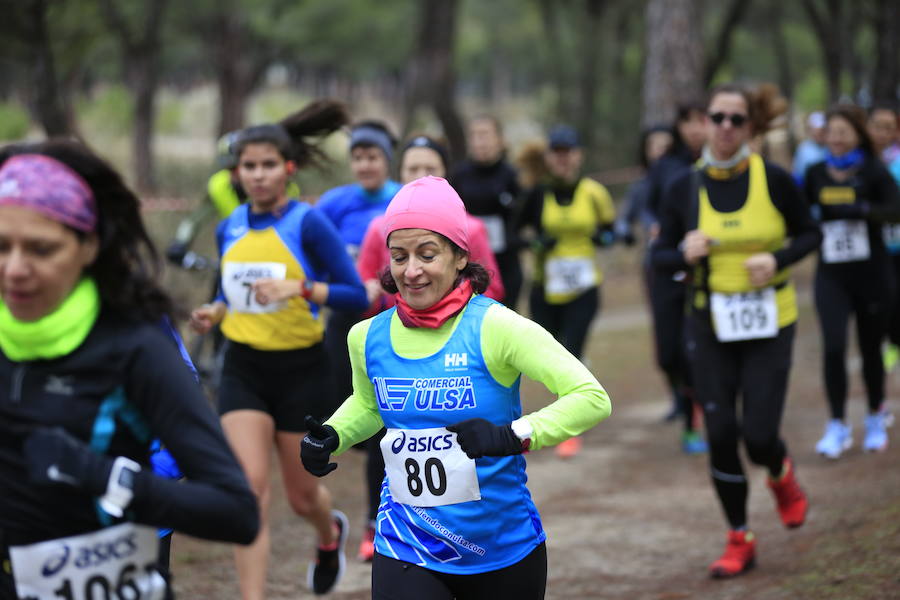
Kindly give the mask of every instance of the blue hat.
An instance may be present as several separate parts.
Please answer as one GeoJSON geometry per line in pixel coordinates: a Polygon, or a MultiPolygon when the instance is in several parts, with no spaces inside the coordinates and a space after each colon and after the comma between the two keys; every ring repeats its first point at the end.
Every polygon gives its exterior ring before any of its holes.
{"type": "Polygon", "coordinates": [[[580,147],[580,142],[578,134],[575,129],[567,125],[558,125],[551,129],[548,138],[549,147],[552,149],[568,149],[580,147]]]}

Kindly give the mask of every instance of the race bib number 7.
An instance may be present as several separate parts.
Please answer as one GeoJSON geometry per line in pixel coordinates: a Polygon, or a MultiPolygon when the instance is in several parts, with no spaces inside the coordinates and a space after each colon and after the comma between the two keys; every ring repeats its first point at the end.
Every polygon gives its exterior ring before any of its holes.
{"type": "Polygon", "coordinates": [[[778,319],[775,289],[771,288],[744,293],[732,294],[712,293],[711,298],[711,309],[718,341],[725,342],[770,338],[775,337],[778,332],[778,319]]]}
{"type": "Polygon", "coordinates": [[[455,434],[442,427],[419,430],[399,429],[389,429],[380,444],[391,494],[396,501],[413,506],[432,507],[477,500],[481,498],[474,460],[467,457],[458,444],[455,434]]]}
{"type": "Polygon", "coordinates": [[[163,600],[166,592],[166,582],[156,569],[159,545],[156,528],[124,523],[119,525],[86,534],[42,542],[27,546],[11,547],[9,552],[18,597],[24,600],[62,599],[69,600],[163,600]]]}
{"type": "Polygon", "coordinates": [[[223,290],[231,310],[243,313],[266,313],[278,311],[284,307],[284,303],[271,303],[264,305],[257,302],[252,287],[255,281],[266,278],[285,280],[287,267],[284,263],[270,262],[239,262],[227,261],[223,264],[222,281],[223,290]]]}

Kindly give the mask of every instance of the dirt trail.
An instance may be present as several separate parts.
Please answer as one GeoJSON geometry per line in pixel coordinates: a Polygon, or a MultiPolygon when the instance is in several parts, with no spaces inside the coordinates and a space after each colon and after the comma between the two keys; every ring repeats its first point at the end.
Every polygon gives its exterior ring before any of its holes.
{"type": "MultiPolygon", "coordinates": [[[[811,497],[812,507],[806,526],[789,532],[779,522],[761,469],[750,470],[750,525],[758,537],[758,566],[751,574],[729,581],[710,581],[704,572],[706,567],[723,549],[726,526],[708,479],[706,456],[685,457],[677,445],[679,426],[659,422],[668,405],[652,357],[647,321],[639,305],[609,308],[591,334],[590,365],[613,399],[613,416],[586,435],[583,453],[563,463],[548,449],[528,455],[529,485],[548,534],[550,570],[547,599],[628,599],[779,600],[798,599],[885,600],[900,597],[900,426],[891,430],[896,443],[884,454],[863,455],[857,446],[838,462],[824,462],[812,450],[826,417],[819,372],[819,335],[810,308],[803,309],[794,356],[795,364],[782,432],[797,463],[799,479],[811,497]]],[[[310,529],[290,513],[276,483],[273,508],[273,556],[270,566],[270,599],[313,598],[304,588],[306,562],[312,554],[310,529]]],[[[180,537],[174,546],[174,569],[180,598],[238,598],[228,547],[180,537]]],[[[353,521],[347,575],[331,598],[348,600],[368,598],[370,567],[353,560],[362,525],[362,455],[352,452],[340,459],[340,468],[326,480],[339,505],[353,521]]],[[[858,374],[853,374],[849,412],[859,442],[864,405],[858,374]]],[[[532,382],[523,382],[525,408],[533,409],[547,401],[547,392],[532,382]]],[[[894,374],[888,389],[896,390],[900,377],[894,374]]]]}

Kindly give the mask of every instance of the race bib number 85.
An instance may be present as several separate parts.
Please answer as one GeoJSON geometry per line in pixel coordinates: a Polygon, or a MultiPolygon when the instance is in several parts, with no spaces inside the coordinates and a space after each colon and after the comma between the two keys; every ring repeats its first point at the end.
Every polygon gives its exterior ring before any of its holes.
{"type": "Polygon", "coordinates": [[[719,341],[726,342],[776,337],[778,330],[778,319],[775,289],[770,287],[762,290],[736,294],[712,293],[711,298],[711,308],[717,337],[719,341]]]}
{"type": "Polygon", "coordinates": [[[156,569],[159,544],[156,529],[128,523],[85,534],[42,542],[27,546],[10,547],[10,558],[18,596],[24,600],[64,599],[69,600],[161,600],[165,597],[166,582],[156,569]]]}
{"type": "Polygon", "coordinates": [[[389,429],[380,444],[391,494],[396,501],[413,506],[433,507],[481,499],[474,460],[467,457],[458,445],[455,434],[441,427],[419,430],[389,429]]]}
{"type": "Polygon", "coordinates": [[[227,261],[223,264],[222,283],[224,293],[232,310],[243,313],[265,313],[278,311],[283,308],[284,303],[272,303],[263,305],[256,302],[252,286],[256,280],[266,278],[285,280],[287,267],[284,263],[268,262],[237,262],[227,261]]]}
{"type": "Polygon", "coordinates": [[[822,251],[822,258],[825,263],[838,263],[867,260],[870,256],[870,249],[867,229],[865,221],[859,220],[836,220],[823,222],[821,226],[823,234],[822,251]]]}

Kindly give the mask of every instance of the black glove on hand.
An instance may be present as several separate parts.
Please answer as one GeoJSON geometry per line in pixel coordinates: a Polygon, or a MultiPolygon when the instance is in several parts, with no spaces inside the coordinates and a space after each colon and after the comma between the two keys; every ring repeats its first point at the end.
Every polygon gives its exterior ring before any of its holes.
{"type": "Polygon", "coordinates": [[[183,242],[175,241],[169,245],[165,252],[166,258],[173,264],[180,267],[184,258],[188,250],[188,246],[183,242]]]}
{"type": "Polygon", "coordinates": [[[510,425],[495,425],[484,419],[476,418],[463,421],[446,427],[447,430],[457,434],[457,439],[461,448],[469,458],[474,459],[486,456],[506,456],[523,453],[522,441],[515,434],[510,425]]]}
{"type": "Polygon", "coordinates": [[[594,245],[598,247],[608,247],[613,245],[616,241],[616,237],[612,230],[604,228],[605,229],[599,229],[591,236],[591,240],[594,245]]]}
{"type": "Polygon", "coordinates": [[[55,428],[44,427],[36,430],[27,437],[23,445],[23,449],[30,482],[41,485],[57,484],[61,483],[82,489],[98,497],[105,493],[113,461],[111,457],[93,452],[88,446],[59,427],[55,428]]]}
{"type": "Polygon", "coordinates": [[[538,253],[551,251],[555,246],[557,242],[556,238],[552,237],[545,233],[542,233],[531,241],[531,245],[534,252],[538,253]]]}
{"type": "Polygon", "coordinates": [[[316,476],[321,477],[326,475],[337,468],[337,464],[329,461],[331,453],[339,447],[339,438],[337,432],[330,425],[322,425],[313,417],[308,415],[305,420],[308,433],[301,442],[301,460],[306,470],[316,476]]]}

